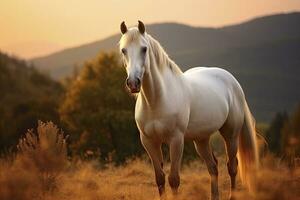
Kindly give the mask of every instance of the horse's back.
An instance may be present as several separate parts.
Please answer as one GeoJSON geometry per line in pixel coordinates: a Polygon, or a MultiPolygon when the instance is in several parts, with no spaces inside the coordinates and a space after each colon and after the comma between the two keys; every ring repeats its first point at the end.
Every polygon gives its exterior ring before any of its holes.
{"type": "Polygon", "coordinates": [[[219,92],[220,94],[224,93],[224,95],[230,91],[235,92],[233,93],[238,93],[243,96],[243,91],[240,85],[234,76],[230,73],[224,69],[216,67],[196,67],[188,70],[183,74],[188,83],[193,87],[197,86],[202,89],[204,87],[208,88],[216,92],[219,92]]]}
{"type": "MultiPolygon", "coordinates": [[[[190,132],[191,137],[199,132],[203,132],[204,135],[209,134],[220,129],[226,121],[229,115],[232,111],[233,107],[239,107],[240,105],[235,104],[240,104],[243,100],[243,92],[239,84],[235,78],[229,72],[225,70],[220,68],[211,67],[196,67],[198,68],[193,68],[187,71],[183,74],[189,88],[190,97],[191,101],[190,116],[190,120],[188,128],[188,132],[190,132]]],[[[238,110],[233,112],[240,112],[238,110]]]]}

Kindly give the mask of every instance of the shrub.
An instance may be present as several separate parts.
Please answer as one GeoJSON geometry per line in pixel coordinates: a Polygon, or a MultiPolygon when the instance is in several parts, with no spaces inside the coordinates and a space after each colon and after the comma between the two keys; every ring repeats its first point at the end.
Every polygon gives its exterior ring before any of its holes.
{"type": "Polygon", "coordinates": [[[39,121],[36,134],[30,129],[19,142],[17,155],[9,162],[9,159],[1,160],[0,165],[0,199],[7,200],[16,200],[23,199],[21,200],[34,199],[43,199],[44,195],[57,189],[59,175],[63,173],[68,165],[67,154],[67,148],[66,139],[61,131],[51,122],[45,123],[39,121]]]}

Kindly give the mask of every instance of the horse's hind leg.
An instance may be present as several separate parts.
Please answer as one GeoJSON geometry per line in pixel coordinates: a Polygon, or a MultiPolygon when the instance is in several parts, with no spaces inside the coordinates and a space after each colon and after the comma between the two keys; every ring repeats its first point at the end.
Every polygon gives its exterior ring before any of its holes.
{"type": "Polygon", "coordinates": [[[236,188],[236,180],[238,161],[236,155],[237,155],[238,145],[238,132],[240,131],[235,131],[231,129],[222,129],[224,130],[220,130],[220,132],[223,137],[225,141],[227,154],[228,158],[227,164],[228,172],[230,176],[231,182],[231,186],[230,199],[234,199],[234,191],[236,188]]]}
{"type": "Polygon", "coordinates": [[[219,199],[218,184],[218,172],[217,161],[210,147],[209,140],[210,139],[204,139],[206,140],[194,141],[194,142],[197,153],[203,158],[207,166],[209,173],[211,177],[211,199],[213,200],[217,200],[219,199]]]}

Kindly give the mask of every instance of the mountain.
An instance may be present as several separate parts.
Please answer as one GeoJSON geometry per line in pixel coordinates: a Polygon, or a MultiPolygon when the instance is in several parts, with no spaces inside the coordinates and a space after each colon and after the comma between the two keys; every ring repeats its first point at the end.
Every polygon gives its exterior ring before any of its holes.
{"type": "MultiPolygon", "coordinates": [[[[156,38],[163,46],[171,57],[184,71],[190,67],[199,66],[219,66],[228,70],[235,75],[240,82],[244,89],[249,102],[259,120],[265,121],[269,121],[276,111],[291,110],[296,104],[300,102],[300,79],[299,75],[300,69],[300,13],[289,13],[260,17],[240,24],[218,28],[211,28],[193,27],[181,24],[173,23],[152,24],[147,26],[147,32],[156,38]]],[[[48,71],[53,78],[62,78],[72,73],[75,65],[81,66],[83,62],[96,56],[100,51],[104,51],[117,49],[117,44],[121,34],[117,34],[102,40],[73,48],[68,49],[43,57],[38,58],[31,60],[40,70],[48,71]]]]}
{"type": "Polygon", "coordinates": [[[9,148],[16,145],[21,135],[25,133],[29,129],[36,126],[38,120],[48,121],[51,120],[58,124],[59,120],[58,109],[59,102],[63,93],[63,88],[61,84],[47,76],[41,73],[31,66],[27,66],[26,61],[23,61],[0,52],[0,89],[1,93],[0,98],[0,154],[9,148]]]}

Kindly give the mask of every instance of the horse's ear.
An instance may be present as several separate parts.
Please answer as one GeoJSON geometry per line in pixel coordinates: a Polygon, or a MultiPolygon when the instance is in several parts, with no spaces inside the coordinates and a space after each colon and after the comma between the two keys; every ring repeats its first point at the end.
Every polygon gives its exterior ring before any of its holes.
{"type": "Polygon", "coordinates": [[[138,22],[138,28],[140,33],[143,34],[145,33],[145,26],[143,22],[139,21],[138,22]]]}
{"type": "Polygon", "coordinates": [[[124,34],[127,32],[127,28],[124,21],[123,21],[120,26],[121,33],[124,34]]]}

